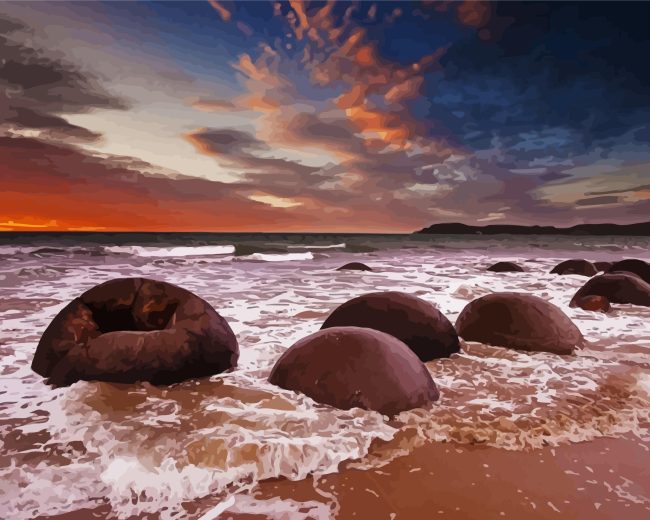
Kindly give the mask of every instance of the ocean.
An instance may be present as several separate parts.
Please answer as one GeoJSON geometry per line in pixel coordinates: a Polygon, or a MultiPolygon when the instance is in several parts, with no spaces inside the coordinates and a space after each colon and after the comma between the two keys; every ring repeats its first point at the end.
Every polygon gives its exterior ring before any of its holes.
{"type": "MultiPolygon", "coordinates": [[[[378,471],[428,443],[489,447],[493,453],[531,453],[606,439],[631,439],[646,446],[650,437],[650,308],[619,304],[607,315],[568,307],[569,300],[587,278],[548,274],[559,261],[577,257],[594,261],[640,258],[650,262],[650,241],[647,237],[483,236],[304,234],[0,233],[0,439],[0,517],[21,520],[40,518],[170,518],[210,519],[230,510],[235,515],[259,514],[261,518],[331,518],[338,509],[338,498],[320,488],[319,499],[256,498],[256,488],[270,479],[319,482],[347,467],[364,472],[378,471]],[[300,338],[316,331],[335,306],[363,293],[388,290],[409,292],[433,303],[453,322],[468,302],[489,292],[514,291],[535,294],[559,306],[581,330],[588,342],[572,356],[521,352],[465,341],[459,354],[426,364],[442,395],[430,409],[410,410],[390,419],[370,410],[337,410],[267,383],[269,372],[282,352],[300,338]],[[166,387],[83,382],[54,390],[29,368],[39,337],[57,312],[75,297],[96,284],[122,276],[144,276],[176,284],[198,294],[227,319],[238,339],[241,355],[236,371],[166,387]],[[517,261],[526,269],[524,273],[494,273],[484,270],[498,260],[517,261]],[[365,262],[372,272],[335,271],[349,261],[365,262]]],[[[623,506],[650,511],[650,490],[628,478],[612,491],[623,506]]]]}

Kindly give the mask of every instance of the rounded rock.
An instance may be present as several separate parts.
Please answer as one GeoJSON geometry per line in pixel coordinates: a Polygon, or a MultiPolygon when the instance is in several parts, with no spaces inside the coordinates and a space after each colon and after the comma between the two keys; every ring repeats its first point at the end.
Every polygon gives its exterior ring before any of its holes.
{"type": "Polygon", "coordinates": [[[439,398],[439,393],[427,368],[405,344],[392,336],[372,329],[353,327],[335,327],[319,331],[298,341],[283,354],[273,368],[268,381],[285,389],[305,394],[318,403],[330,405],[342,409],[359,408],[376,411],[391,416],[410,409],[423,407],[439,398]]]}
{"type": "Polygon", "coordinates": [[[52,321],[41,337],[32,362],[32,370],[49,379],[50,385],[65,386],[80,380],[97,380],[122,383],[146,381],[156,384],[170,384],[190,378],[209,376],[235,367],[239,356],[237,340],[227,322],[205,301],[187,290],[168,283],[142,278],[123,278],[109,281],[90,289],[64,307],[52,321]]]}
{"type": "Polygon", "coordinates": [[[503,262],[498,262],[494,264],[487,268],[487,271],[502,273],[503,272],[524,272],[523,268],[517,264],[513,262],[509,262],[501,261],[503,262]]]}
{"type": "Polygon", "coordinates": [[[609,301],[606,297],[597,295],[589,295],[578,299],[574,302],[572,306],[578,307],[584,310],[607,313],[612,308],[609,301]]]}
{"type": "Polygon", "coordinates": [[[364,271],[373,271],[370,267],[365,264],[358,262],[352,262],[344,265],[338,268],[337,271],[347,270],[364,271]]]}
{"type": "Polygon", "coordinates": [[[456,322],[457,333],[465,340],[528,351],[544,351],[563,355],[572,353],[575,347],[582,343],[583,337],[576,325],[556,306],[537,296],[521,293],[495,293],[478,298],[467,305],[460,314],[456,322]]]}
{"type": "Polygon", "coordinates": [[[607,273],[624,272],[635,274],[647,283],[650,283],[650,265],[648,262],[638,259],[627,259],[615,263],[608,269],[607,273]]]}
{"type": "Polygon", "coordinates": [[[607,298],[608,302],[619,304],[631,304],[650,307],[650,285],[644,281],[637,275],[624,272],[614,272],[601,275],[593,278],[586,282],[584,286],[577,291],[570,303],[571,306],[578,306],[580,300],[588,296],[601,296],[607,298]]]}
{"type": "Polygon", "coordinates": [[[573,259],[571,260],[567,260],[560,263],[553,268],[550,273],[552,274],[567,275],[578,275],[591,277],[597,274],[598,270],[594,264],[584,259],[573,259]]]}
{"type": "Polygon", "coordinates": [[[345,326],[366,327],[390,334],[406,344],[422,361],[428,361],[436,358],[447,357],[459,351],[460,347],[458,336],[451,322],[432,304],[413,295],[394,291],[365,294],[342,304],[331,313],[322,325],[322,329],[345,326]]]}
{"type": "Polygon", "coordinates": [[[613,264],[613,262],[605,261],[596,261],[598,262],[594,262],[594,265],[599,272],[605,272],[609,269],[610,269],[613,264]]]}

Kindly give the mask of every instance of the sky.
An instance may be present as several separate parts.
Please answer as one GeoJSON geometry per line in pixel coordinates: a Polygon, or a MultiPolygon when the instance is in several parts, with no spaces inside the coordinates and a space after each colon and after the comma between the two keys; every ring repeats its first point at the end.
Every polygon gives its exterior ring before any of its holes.
{"type": "Polygon", "coordinates": [[[347,232],[410,232],[435,223],[554,225],[564,227],[582,223],[650,221],[650,35],[647,26],[650,4],[643,2],[295,2],[204,2],[0,2],[0,230],[347,232]]]}

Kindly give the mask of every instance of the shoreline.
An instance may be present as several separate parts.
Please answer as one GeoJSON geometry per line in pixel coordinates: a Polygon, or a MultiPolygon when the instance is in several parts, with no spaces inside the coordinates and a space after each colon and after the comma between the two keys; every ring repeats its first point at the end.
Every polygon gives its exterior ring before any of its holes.
{"type": "MultiPolygon", "coordinates": [[[[328,503],[338,520],[351,520],[360,518],[422,520],[438,517],[457,520],[502,518],[529,519],[611,519],[642,520],[650,516],[650,448],[635,436],[619,438],[604,437],[585,442],[521,451],[514,451],[485,446],[435,442],[427,442],[381,467],[373,469],[356,469],[355,462],[344,463],[338,473],[296,481],[273,479],[260,482],[252,494],[257,501],[284,500],[328,503]]],[[[252,516],[244,510],[237,512],[237,496],[234,505],[216,518],[224,520],[279,518],[283,516],[252,516]]]]}

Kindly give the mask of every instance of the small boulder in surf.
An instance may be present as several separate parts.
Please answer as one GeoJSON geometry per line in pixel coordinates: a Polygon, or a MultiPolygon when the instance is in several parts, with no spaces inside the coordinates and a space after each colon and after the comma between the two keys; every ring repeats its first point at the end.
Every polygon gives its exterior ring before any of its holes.
{"type": "Polygon", "coordinates": [[[357,262],[352,262],[344,265],[338,268],[337,267],[337,271],[349,270],[358,271],[373,271],[370,267],[363,263],[357,262]]]}
{"type": "Polygon", "coordinates": [[[606,297],[598,295],[589,295],[579,298],[572,302],[571,306],[580,308],[584,310],[607,313],[611,308],[609,300],[606,297]]]}
{"type": "Polygon", "coordinates": [[[598,271],[595,265],[586,260],[580,259],[573,259],[564,261],[555,266],[551,271],[551,274],[568,275],[594,276],[598,271]]]}
{"type": "Polygon", "coordinates": [[[517,264],[513,262],[502,261],[494,264],[487,268],[488,271],[501,273],[504,272],[524,272],[523,268],[517,264]]]}
{"type": "Polygon", "coordinates": [[[103,283],[87,291],[64,307],[45,330],[38,344],[31,368],[57,386],[66,386],[80,380],[97,380],[122,383],[148,381],[154,384],[170,384],[190,378],[207,376],[225,371],[236,365],[239,354],[237,341],[227,322],[205,301],[187,290],[168,283],[142,278],[120,278],[103,283]]]}
{"type": "Polygon", "coordinates": [[[456,326],[459,336],[468,341],[475,341],[492,345],[531,351],[544,351],[559,354],[571,354],[576,346],[582,343],[582,335],[574,323],[559,308],[543,299],[530,294],[505,292],[486,295],[469,303],[460,314],[456,322],[456,326]]]}
{"type": "Polygon", "coordinates": [[[459,351],[460,347],[458,337],[452,324],[434,305],[418,297],[405,293],[393,291],[366,294],[349,300],[335,309],[323,323],[322,329],[345,326],[365,327],[381,331],[391,335],[403,342],[423,361],[428,361],[436,358],[447,357],[459,351]]]}
{"type": "Polygon", "coordinates": [[[268,381],[283,388],[305,394],[318,403],[327,404],[341,409],[360,408],[377,411],[386,415],[394,415],[406,410],[422,407],[438,399],[439,393],[427,368],[405,344],[392,336],[372,329],[355,327],[334,327],[319,331],[298,341],[281,356],[273,368],[268,381]]]}
{"type": "Polygon", "coordinates": [[[610,303],[625,304],[631,304],[643,306],[650,306],[650,285],[641,279],[638,275],[625,272],[613,272],[597,276],[587,281],[584,286],[577,291],[570,302],[570,306],[578,306],[578,302],[583,298],[589,296],[601,296],[606,298],[610,303]]]}

